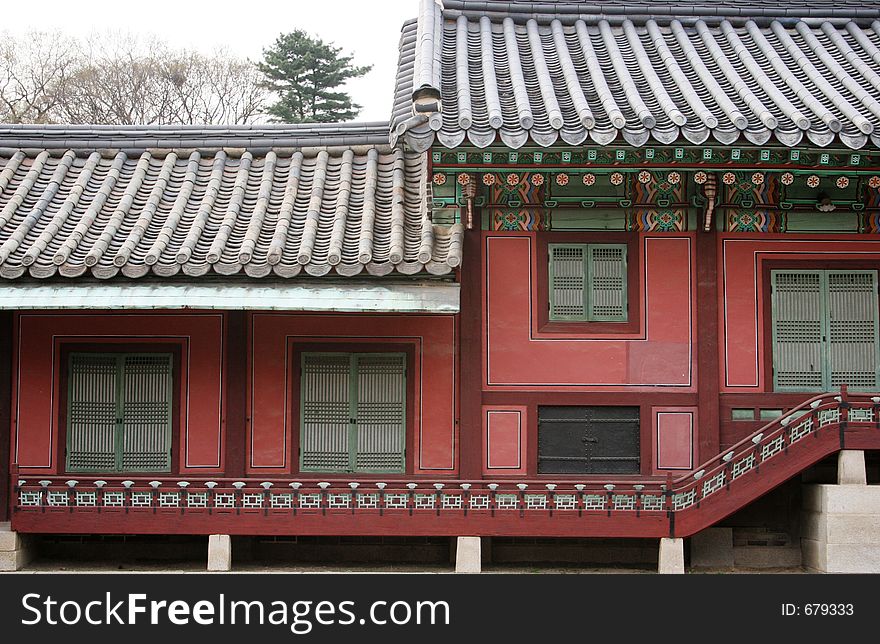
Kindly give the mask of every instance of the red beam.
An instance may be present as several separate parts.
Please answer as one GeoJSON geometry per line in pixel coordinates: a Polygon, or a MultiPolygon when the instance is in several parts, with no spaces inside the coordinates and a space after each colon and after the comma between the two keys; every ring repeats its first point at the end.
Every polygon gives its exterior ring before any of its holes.
{"type": "Polygon", "coordinates": [[[518,510],[497,510],[493,517],[489,511],[445,511],[440,515],[433,511],[419,510],[410,515],[404,510],[386,511],[381,515],[376,511],[352,513],[346,510],[300,511],[294,516],[290,510],[248,510],[206,513],[189,510],[184,514],[172,509],[152,509],[87,511],[55,508],[42,512],[38,509],[17,511],[13,518],[14,530],[24,533],[110,534],[213,534],[287,536],[356,535],[371,536],[461,536],[598,537],[660,537],[668,535],[668,520],[663,512],[642,513],[638,518],[634,512],[597,513],[579,515],[577,511],[530,511],[521,516],[518,510]]]}

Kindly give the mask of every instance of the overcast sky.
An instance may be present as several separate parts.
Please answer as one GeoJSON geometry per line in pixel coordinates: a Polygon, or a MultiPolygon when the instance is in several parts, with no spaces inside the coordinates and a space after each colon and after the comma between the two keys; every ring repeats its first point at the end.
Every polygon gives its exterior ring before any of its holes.
{"type": "Polygon", "coordinates": [[[234,54],[254,60],[261,58],[262,49],[270,45],[280,33],[302,29],[355,55],[355,64],[374,66],[372,71],[363,78],[351,82],[347,88],[355,102],[364,106],[358,120],[369,121],[388,120],[391,108],[400,28],[404,21],[417,15],[420,0],[150,0],[143,2],[132,0],[41,0],[37,3],[0,0],[0,29],[18,33],[32,30],[60,30],[71,35],[85,36],[91,33],[118,30],[160,37],[174,47],[193,48],[209,53],[219,47],[224,47],[234,54]]]}

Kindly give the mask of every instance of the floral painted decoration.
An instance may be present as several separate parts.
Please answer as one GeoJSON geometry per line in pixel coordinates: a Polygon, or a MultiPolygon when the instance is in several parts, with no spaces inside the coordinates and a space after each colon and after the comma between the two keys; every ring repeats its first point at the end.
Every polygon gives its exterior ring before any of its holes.
{"type": "Polygon", "coordinates": [[[596,182],[596,176],[591,173],[587,173],[582,176],[582,181],[585,186],[593,186],[596,182]]]}
{"type": "Polygon", "coordinates": [[[731,185],[736,182],[736,177],[734,173],[730,172],[726,172],[722,177],[723,183],[727,185],[731,185]]]}
{"type": "Polygon", "coordinates": [[[868,180],[868,186],[874,189],[880,188],[880,176],[874,175],[868,180]]]}
{"type": "Polygon", "coordinates": [[[849,177],[842,176],[837,178],[836,182],[836,186],[840,189],[844,189],[848,187],[850,182],[849,177]]]}
{"type": "Polygon", "coordinates": [[[706,183],[708,179],[708,173],[701,171],[695,173],[694,180],[697,184],[702,185],[706,183]]]}
{"type": "Polygon", "coordinates": [[[483,174],[482,180],[484,185],[489,186],[493,185],[496,179],[494,174],[490,173],[483,174]]]}
{"type": "Polygon", "coordinates": [[[624,180],[624,175],[619,172],[613,172],[610,177],[610,181],[613,185],[618,186],[622,184],[624,180]]]}
{"type": "Polygon", "coordinates": [[[555,178],[557,185],[562,186],[566,186],[569,182],[569,176],[564,173],[558,173],[555,178]]]}
{"type": "Polygon", "coordinates": [[[809,176],[806,181],[807,186],[811,188],[815,188],[819,186],[820,182],[820,178],[815,174],[809,176]]]}
{"type": "Polygon", "coordinates": [[[432,179],[434,184],[439,185],[444,185],[447,180],[446,174],[442,173],[435,173],[432,179]]]}
{"type": "Polygon", "coordinates": [[[787,186],[792,184],[794,181],[794,175],[790,172],[786,172],[781,175],[780,180],[782,184],[787,186]]]}
{"type": "Polygon", "coordinates": [[[680,183],[681,179],[680,173],[676,172],[670,172],[667,176],[667,181],[671,184],[675,185],[680,183]]]}
{"type": "Polygon", "coordinates": [[[533,186],[540,186],[544,184],[545,180],[544,175],[536,173],[531,175],[530,181],[533,186]]]}
{"type": "Polygon", "coordinates": [[[519,182],[519,176],[516,174],[508,174],[506,179],[506,183],[510,186],[516,186],[519,182]]]}
{"type": "Polygon", "coordinates": [[[751,178],[752,183],[756,185],[762,185],[765,180],[764,174],[760,172],[755,172],[751,178]]]}
{"type": "Polygon", "coordinates": [[[466,173],[460,173],[457,178],[457,182],[463,186],[470,184],[471,179],[470,175],[466,173]]]}
{"type": "Polygon", "coordinates": [[[646,184],[650,182],[652,178],[651,174],[647,171],[641,171],[638,175],[638,179],[641,183],[646,184]]]}

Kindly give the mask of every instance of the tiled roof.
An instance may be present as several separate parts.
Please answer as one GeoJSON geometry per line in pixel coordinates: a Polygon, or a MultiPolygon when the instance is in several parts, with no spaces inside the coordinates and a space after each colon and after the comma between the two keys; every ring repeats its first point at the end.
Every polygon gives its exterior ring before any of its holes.
{"type": "Polygon", "coordinates": [[[481,148],[499,140],[514,149],[531,142],[539,145],[625,142],[637,146],[678,141],[765,144],[772,139],[788,147],[806,142],[825,147],[838,141],[853,149],[880,142],[880,3],[821,0],[791,4],[766,0],[702,3],[603,0],[587,2],[544,2],[449,0],[422,0],[418,22],[404,25],[391,134],[392,143],[402,137],[413,150],[426,150],[436,141],[451,149],[467,141],[481,148]]]}
{"type": "Polygon", "coordinates": [[[93,275],[104,279],[120,274],[130,277],[243,273],[251,277],[340,274],[448,273],[461,262],[462,226],[433,226],[426,205],[430,196],[423,155],[387,145],[387,123],[266,127],[107,127],[0,126],[0,276],[7,278],[93,275]]]}

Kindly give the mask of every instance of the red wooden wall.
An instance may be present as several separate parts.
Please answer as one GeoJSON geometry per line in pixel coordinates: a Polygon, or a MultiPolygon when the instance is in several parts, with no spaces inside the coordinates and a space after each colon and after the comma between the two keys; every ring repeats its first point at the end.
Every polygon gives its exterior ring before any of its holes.
{"type": "Polygon", "coordinates": [[[785,410],[795,406],[810,397],[809,393],[773,393],[772,388],[772,356],[770,352],[769,295],[768,270],[774,267],[854,267],[880,269],[880,241],[875,236],[843,234],[719,234],[718,243],[718,359],[720,376],[719,445],[724,450],[758,429],[768,421],[759,419],[761,410],[785,410]],[[733,408],[755,409],[755,421],[732,420],[733,408]]]}
{"type": "Polygon", "coordinates": [[[538,326],[536,308],[547,304],[538,300],[537,240],[534,234],[485,234],[484,245],[486,278],[483,293],[485,332],[483,340],[483,384],[486,390],[511,390],[548,387],[581,391],[607,391],[615,389],[655,390],[661,387],[687,391],[695,391],[693,337],[696,321],[693,300],[694,263],[692,236],[641,236],[639,247],[639,292],[627,296],[647,303],[642,309],[638,333],[592,333],[544,332],[538,326]]]}
{"type": "Polygon", "coordinates": [[[248,408],[250,420],[247,442],[247,472],[252,473],[290,474],[297,471],[297,459],[288,440],[299,423],[290,394],[292,357],[297,348],[331,344],[346,352],[347,345],[362,346],[366,343],[411,347],[415,357],[415,373],[407,376],[412,385],[414,414],[407,447],[413,455],[411,470],[414,474],[453,475],[458,472],[458,405],[457,322],[454,316],[422,315],[318,315],[255,313],[251,316],[248,408]]]}
{"type": "Polygon", "coordinates": [[[540,307],[546,307],[546,273],[539,264],[546,238],[536,233],[486,233],[482,234],[481,300],[482,304],[481,392],[482,473],[489,476],[535,475],[537,466],[537,409],[539,405],[623,405],[640,407],[642,474],[662,474],[661,469],[690,469],[698,458],[697,369],[696,335],[699,321],[696,299],[696,247],[694,234],[639,234],[627,264],[638,276],[628,294],[631,312],[638,311],[636,319],[616,330],[609,323],[594,331],[581,325],[543,324],[540,307]]]}
{"type": "Polygon", "coordinates": [[[880,240],[850,235],[750,235],[739,234],[722,236],[719,240],[719,297],[722,302],[719,313],[721,381],[722,392],[768,392],[766,365],[765,344],[769,330],[764,322],[766,289],[762,277],[764,264],[768,262],[794,261],[815,264],[820,262],[867,261],[880,262],[880,240]]]}
{"type": "Polygon", "coordinates": [[[87,314],[23,313],[16,316],[14,411],[12,422],[14,458],[24,475],[51,474],[63,471],[63,446],[59,445],[62,426],[61,393],[61,352],[63,347],[107,341],[134,346],[152,343],[179,345],[181,353],[181,372],[177,381],[180,388],[176,468],[181,473],[222,472],[224,467],[224,315],[219,313],[194,314],[101,312],[87,314]]]}
{"type": "Polygon", "coordinates": [[[97,342],[136,347],[151,344],[179,346],[182,368],[177,380],[180,400],[174,471],[181,474],[218,472],[230,477],[264,473],[296,473],[297,467],[291,451],[297,429],[291,387],[291,361],[296,349],[316,345],[346,351],[353,346],[404,347],[413,355],[411,418],[407,450],[411,453],[411,474],[454,475],[458,470],[458,400],[457,319],[453,316],[407,315],[321,315],[214,313],[131,313],[99,312],[86,314],[22,313],[15,318],[15,386],[11,395],[15,412],[11,421],[14,458],[24,475],[63,473],[63,431],[61,350],[81,345],[95,346],[97,342]]]}

